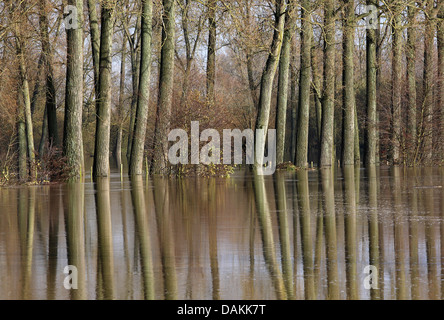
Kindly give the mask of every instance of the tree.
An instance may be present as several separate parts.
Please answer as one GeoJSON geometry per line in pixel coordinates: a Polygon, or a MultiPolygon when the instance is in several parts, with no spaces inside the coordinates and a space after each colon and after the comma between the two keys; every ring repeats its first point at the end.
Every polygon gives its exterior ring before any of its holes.
{"type": "MultiPolygon", "coordinates": [[[[365,160],[366,166],[375,165],[377,156],[376,152],[377,134],[377,102],[376,98],[377,92],[377,75],[376,52],[377,41],[376,36],[376,30],[370,27],[366,31],[366,107],[367,111],[366,128],[366,144],[365,160]]],[[[375,0],[367,0],[367,5],[375,6],[376,4],[375,0]]]]}
{"type": "Polygon", "coordinates": [[[307,167],[308,145],[309,118],[310,98],[311,74],[311,47],[313,32],[312,34],[311,15],[311,0],[301,0],[301,17],[302,21],[301,30],[301,61],[300,72],[299,93],[297,134],[296,151],[295,165],[302,168],[307,167]]]}
{"type": "Polygon", "coordinates": [[[83,0],[69,0],[68,4],[72,6],[76,9],[72,14],[76,23],[66,28],[67,32],[67,62],[66,81],[65,104],[65,115],[63,145],[63,153],[67,160],[68,168],[72,179],[80,179],[84,170],[83,140],[82,135],[82,120],[83,98],[83,0]]]}
{"type": "Polygon", "coordinates": [[[395,0],[392,9],[393,18],[392,27],[392,35],[393,39],[392,44],[392,129],[392,147],[391,160],[394,165],[400,164],[401,133],[401,96],[402,92],[401,77],[402,53],[402,33],[401,12],[403,8],[395,0]]]}
{"type": "Polygon", "coordinates": [[[278,165],[284,162],[285,139],[286,133],[285,135],[288,98],[289,72],[290,70],[291,46],[291,41],[296,24],[295,13],[295,4],[293,0],[289,0],[285,16],[285,20],[284,31],[279,63],[278,87],[277,106],[276,126],[277,132],[277,138],[276,159],[278,165]]]}
{"type": "Polygon", "coordinates": [[[159,88],[159,97],[155,129],[154,146],[154,153],[152,165],[152,171],[156,174],[162,173],[167,168],[168,144],[168,132],[170,125],[170,121],[173,95],[174,73],[175,38],[175,0],[163,0],[162,29],[162,43],[160,67],[159,88]]]}
{"type": "MultiPolygon", "coordinates": [[[[129,170],[131,175],[142,175],[144,149],[146,133],[147,118],[149,105],[148,105],[150,89],[151,59],[152,27],[152,0],[142,0],[142,7],[141,34],[140,72],[138,84],[139,86],[137,92],[140,92],[137,96],[137,106],[135,114],[133,137],[131,150],[130,165],[129,170]]],[[[133,79],[133,86],[134,84],[134,77],[133,79]]]]}
{"type": "Polygon", "coordinates": [[[94,177],[105,177],[109,175],[110,137],[111,113],[111,80],[112,58],[112,46],[114,19],[115,0],[110,0],[102,2],[101,13],[101,26],[100,49],[99,72],[97,109],[96,126],[94,165],[94,177]]]}
{"type": "Polygon", "coordinates": [[[215,102],[215,83],[216,61],[216,12],[217,0],[208,0],[208,21],[209,25],[208,36],[207,64],[207,77],[206,81],[207,93],[207,100],[210,107],[214,106],[215,102]]]}
{"type": "MultiPolygon", "coordinates": [[[[285,18],[284,13],[286,9],[286,4],[284,0],[276,0],[275,7],[275,20],[274,24],[275,28],[271,45],[267,60],[262,74],[256,126],[256,130],[263,130],[264,136],[255,143],[260,145],[256,148],[256,152],[261,152],[265,151],[265,142],[268,129],[273,85],[274,78],[279,61],[283,38],[285,18]]],[[[255,169],[259,171],[262,161],[258,161],[262,156],[262,154],[256,154],[255,161],[255,169]]]]}
{"type": "Polygon", "coordinates": [[[321,139],[320,162],[320,167],[329,167],[333,165],[334,155],[334,113],[335,91],[335,56],[336,52],[335,47],[335,0],[329,0],[324,2],[324,28],[325,32],[324,49],[324,90],[322,102],[322,122],[321,139]]]}
{"type": "Polygon", "coordinates": [[[407,131],[407,137],[409,140],[411,149],[408,155],[408,163],[415,163],[414,154],[417,144],[417,114],[416,116],[417,106],[416,102],[417,98],[416,89],[416,40],[417,42],[416,21],[417,9],[414,4],[408,7],[408,17],[407,40],[406,54],[407,62],[407,74],[408,96],[408,109],[407,114],[408,118],[407,131]]]}
{"type": "Polygon", "coordinates": [[[355,160],[354,156],[355,124],[355,104],[354,77],[354,61],[353,57],[354,51],[354,36],[355,30],[354,25],[355,21],[354,0],[344,0],[345,9],[344,16],[343,50],[343,130],[342,153],[342,165],[353,165],[355,160]]]}

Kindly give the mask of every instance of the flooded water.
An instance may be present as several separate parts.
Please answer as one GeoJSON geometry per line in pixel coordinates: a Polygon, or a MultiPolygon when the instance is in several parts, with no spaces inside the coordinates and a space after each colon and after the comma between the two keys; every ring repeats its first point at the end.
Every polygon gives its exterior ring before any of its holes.
{"type": "Polygon", "coordinates": [[[47,186],[0,188],[0,299],[439,299],[444,298],[444,188],[444,168],[431,169],[375,168],[369,170],[350,167],[344,171],[336,170],[286,172],[260,178],[238,170],[231,178],[138,179],[121,181],[117,173],[110,178],[81,184],[64,184],[47,186]]]}

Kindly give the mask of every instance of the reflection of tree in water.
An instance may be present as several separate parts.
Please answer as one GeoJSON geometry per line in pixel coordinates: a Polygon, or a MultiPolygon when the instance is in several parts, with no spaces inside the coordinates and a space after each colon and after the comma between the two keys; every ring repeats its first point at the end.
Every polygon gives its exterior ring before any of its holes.
{"type": "Polygon", "coordinates": [[[253,180],[256,208],[263,246],[264,258],[272,280],[277,299],[286,299],[287,296],[283,279],[277,261],[273,235],[272,225],[268,201],[267,200],[267,195],[265,187],[264,177],[259,175],[255,175],[253,180]]]}
{"type": "Polygon", "coordinates": [[[102,298],[106,300],[115,299],[114,269],[114,262],[113,239],[110,202],[110,183],[109,178],[97,178],[96,185],[96,193],[95,197],[96,201],[98,244],[99,248],[98,253],[98,267],[99,271],[98,276],[98,294],[103,295],[102,298]]]}
{"type": "Polygon", "coordinates": [[[172,209],[170,206],[170,201],[168,179],[158,177],[154,177],[153,181],[154,189],[154,200],[159,238],[162,266],[164,281],[164,289],[165,299],[172,300],[177,299],[178,295],[175,255],[175,248],[173,232],[173,214],[172,209]]]}
{"type": "Polygon", "coordinates": [[[131,191],[133,206],[135,221],[136,236],[139,242],[139,246],[142,269],[142,275],[144,299],[151,300],[155,299],[154,284],[154,279],[151,242],[149,233],[150,229],[148,219],[148,213],[146,209],[143,183],[142,176],[134,176],[131,181],[131,191]]]}
{"type": "Polygon", "coordinates": [[[66,189],[64,210],[65,216],[65,223],[68,257],[68,264],[77,267],[78,285],[78,289],[70,290],[71,299],[78,300],[82,300],[87,299],[85,276],[86,271],[85,262],[85,243],[84,220],[84,191],[83,184],[78,182],[73,182],[68,184],[66,189]]]}

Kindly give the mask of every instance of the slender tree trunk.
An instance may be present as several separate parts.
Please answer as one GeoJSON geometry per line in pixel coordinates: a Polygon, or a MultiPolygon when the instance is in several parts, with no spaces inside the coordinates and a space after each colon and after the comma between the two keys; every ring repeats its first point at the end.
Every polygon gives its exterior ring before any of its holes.
{"type": "Polygon", "coordinates": [[[90,29],[91,43],[92,54],[94,77],[94,87],[96,98],[97,99],[99,91],[98,85],[99,81],[99,76],[100,54],[100,39],[99,22],[96,5],[96,0],[87,0],[87,4],[88,8],[90,29]]]}
{"type": "Polygon", "coordinates": [[[139,83],[137,105],[134,122],[134,128],[131,151],[130,164],[130,175],[141,175],[143,172],[143,161],[146,132],[147,119],[149,104],[150,85],[151,63],[152,24],[152,10],[153,4],[152,0],[142,0],[141,40],[140,67],[139,83]]]}
{"type": "Polygon", "coordinates": [[[111,111],[111,86],[112,52],[112,46],[115,2],[114,1],[103,2],[101,10],[101,26],[100,49],[100,56],[99,79],[98,87],[99,91],[97,103],[96,131],[94,163],[94,177],[105,177],[109,175],[110,137],[111,111]]]}
{"type": "Polygon", "coordinates": [[[391,161],[394,165],[398,165],[401,161],[400,157],[401,139],[401,102],[402,86],[401,81],[402,47],[402,34],[401,15],[400,8],[395,4],[393,11],[392,36],[393,34],[392,51],[392,113],[391,142],[392,148],[391,157],[391,161]]]}
{"type": "Polygon", "coordinates": [[[309,120],[310,98],[311,74],[311,59],[310,61],[312,38],[313,35],[311,21],[311,0],[301,0],[302,9],[301,16],[302,20],[301,43],[301,58],[300,75],[299,92],[297,136],[296,150],[295,165],[302,168],[307,167],[308,147],[309,120]]]}
{"type": "MultiPolygon", "coordinates": [[[[441,2],[441,8],[438,14],[437,33],[438,59],[438,78],[437,101],[438,111],[441,115],[441,120],[440,124],[441,128],[440,133],[440,141],[444,141],[444,6],[441,2]]],[[[441,160],[444,160],[444,147],[441,143],[441,160]]]]}
{"type": "Polygon", "coordinates": [[[122,44],[121,60],[120,77],[119,95],[118,118],[118,129],[116,143],[115,152],[115,156],[117,164],[120,169],[122,162],[122,143],[123,129],[124,107],[124,93],[125,87],[126,65],[126,41],[127,40],[123,39],[122,44]]]}
{"type": "Polygon", "coordinates": [[[407,115],[408,119],[407,130],[407,139],[409,139],[409,149],[411,150],[408,155],[408,162],[411,163],[414,161],[414,151],[416,150],[417,142],[417,107],[416,103],[417,97],[416,90],[416,43],[417,39],[416,30],[416,20],[417,8],[410,6],[408,9],[408,16],[407,43],[406,51],[407,65],[407,74],[408,96],[408,108],[407,115]]]}
{"type": "Polygon", "coordinates": [[[67,30],[67,60],[65,110],[64,134],[63,141],[63,153],[67,160],[68,168],[71,174],[71,179],[77,179],[81,178],[84,171],[84,160],[83,149],[82,126],[83,94],[83,0],[69,0],[68,4],[76,7],[77,11],[77,29],[71,28],[67,30]]]}
{"type": "MultiPolygon", "coordinates": [[[[321,146],[322,126],[322,99],[323,83],[321,77],[322,77],[319,66],[319,54],[317,54],[316,46],[314,43],[311,50],[311,55],[312,75],[313,79],[312,84],[314,97],[316,118],[316,126],[317,138],[321,146]]],[[[320,158],[320,151],[319,153],[319,160],[320,158]]]]}
{"type": "Polygon", "coordinates": [[[290,71],[291,82],[290,87],[291,85],[291,127],[290,138],[291,142],[290,155],[290,161],[292,162],[295,160],[296,152],[297,123],[298,104],[297,91],[297,83],[296,60],[296,54],[292,55],[292,60],[290,65],[291,73],[290,71]]]}
{"type": "Polygon", "coordinates": [[[354,165],[354,150],[355,128],[355,103],[354,80],[354,62],[353,58],[354,50],[354,34],[355,30],[354,25],[355,21],[354,4],[354,0],[344,0],[346,5],[345,9],[343,43],[343,120],[343,134],[342,157],[342,165],[354,165]]]}
{"type": "MultiPolygon", "coordinates": [[[[282,45],[284,29],[285,17],[284,13],[285,11],[286,5],[284,0],[276,0],[275,30],[269,54],[262,74],[258,110],[256,125],[256,129],[260,129],[263,130],[264,137],[255,143],[261,145],[255,149],[261,152],[265,150],[265,142],[269,124],[269,120],[271,105],[272,91],[274,78],[279,61],[282,45]]],[[[259,171],[262,162],[257,160],[264,155],[256,154],[255,161],[255,169],[259,171]]]]}
{"type": "Polygon", "coordinates": [[[432,137],[433,133],[432,126],[433,128],[433,114],[434,110],[433,105],[434,71],[433,66],[434,33],[435,29],[434,14],[434,0],[427,0],[425,9],[427,15],[425,23],[424,40],[424,68],[423,94],[424,98],[423,107],[423,124],[422,133],[424,145],[424,160],[425,164],[431,164],[433,153],[433,141],[432,137]]]}
{"type": "MultiPolygon", "coordinates": [[[[377,103],[376,96],[377,92],[376,88],[377,82],[376,48],[377,45],[376,40],[376,30],[369,28],[366,32],[366,85],[367,95],[366,99],[367,109],[366,132],[366,156],[365,161],[367,166],[376,164],[376,160],[377,124],[376,117],[377,119],[377,103]]],[[[366,5],[374,5],[374,0],[368,0],[366,5]]]]}
{"type": "Polygon", "coordinates": [[[17,125],[18,126],[19,154],[19,160],[18,164],[19,170],[19,177],[21,181],[25,181],[26,180],[28,176],[27,167],[27,153],[26,132],[26,126],[24,121],[20,119],[17,125]]]}
{"type": "Polygon", "coordinates": [[[324,78],[325,86],[324,84],[322,119],[322,130],[320,158],[320,167],[329,167],[333,165],[334,130],[334,113],[335,91],[335,57],[336,53],[335,46],[335,19],[334,15],[335,5],[334,0],[329,0],[324,2],[325,39],[324,44],[324,78]]]}
{"type": "Polygon", "coordinates": [[[48,123],[47,110],[45,106],[43,118],[42,129],[41,138],[39,144],[38,152],[40,159],[41,161],[44,155],[46,142],[48,139],[48,123]]]}
{"type": "Polygon", "coordinates": [[[294,1],[289,1],[286,15],[285,16],[285,24],[281,51],[280,55],[279,66],[278,87],[277,106],[276,126],[277,132],[277,139],[276,160],[278,165],[284,162],[284,157],[287,119],[288,93],[289,74],[291,53],[291,39],[293,34],[295,22],[294,15],[295,15],[294,8],[294,1]]]}
{"type": "Polygon", "coordinates": [[[206,81],[207,93],[207,100],[209,107],[213,107],[215,103],[215,85],[216,63],[216,12],[217,0],[208,0],[208,16],[209,30],[208,40],[207,61],[207,77],[206,81]]]}
{"type": "Polygon", "coordinates": [[[174,75],[174,61],[175,39],[175,0],[163,0],[163,10],[162,44],[159,85],[159,97],[156,121],[154,148],[154,156],[152,165],[153,173],[160,174],[166,169],[168,161],[168,132],[170,125],[170,121],[173,95],[174,75]]]}

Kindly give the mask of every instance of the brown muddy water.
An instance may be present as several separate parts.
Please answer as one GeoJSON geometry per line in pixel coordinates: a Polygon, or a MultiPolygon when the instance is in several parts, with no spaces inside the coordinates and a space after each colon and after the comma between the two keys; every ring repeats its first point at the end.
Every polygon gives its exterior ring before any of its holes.
{"type": "Polygon", "coordinates": [[[444,299],[444,172],[444,168],[381,168],[363,169],[352,167],[334,172],[329,170],[289,172],[260,177],[238,170],[231,178],[138,179],[121,181],[118,173],[93,183],[4,188],[0,189],[0,299],[444,299]],[[67,265],[76,267],[68,274],[67,265]]]}

